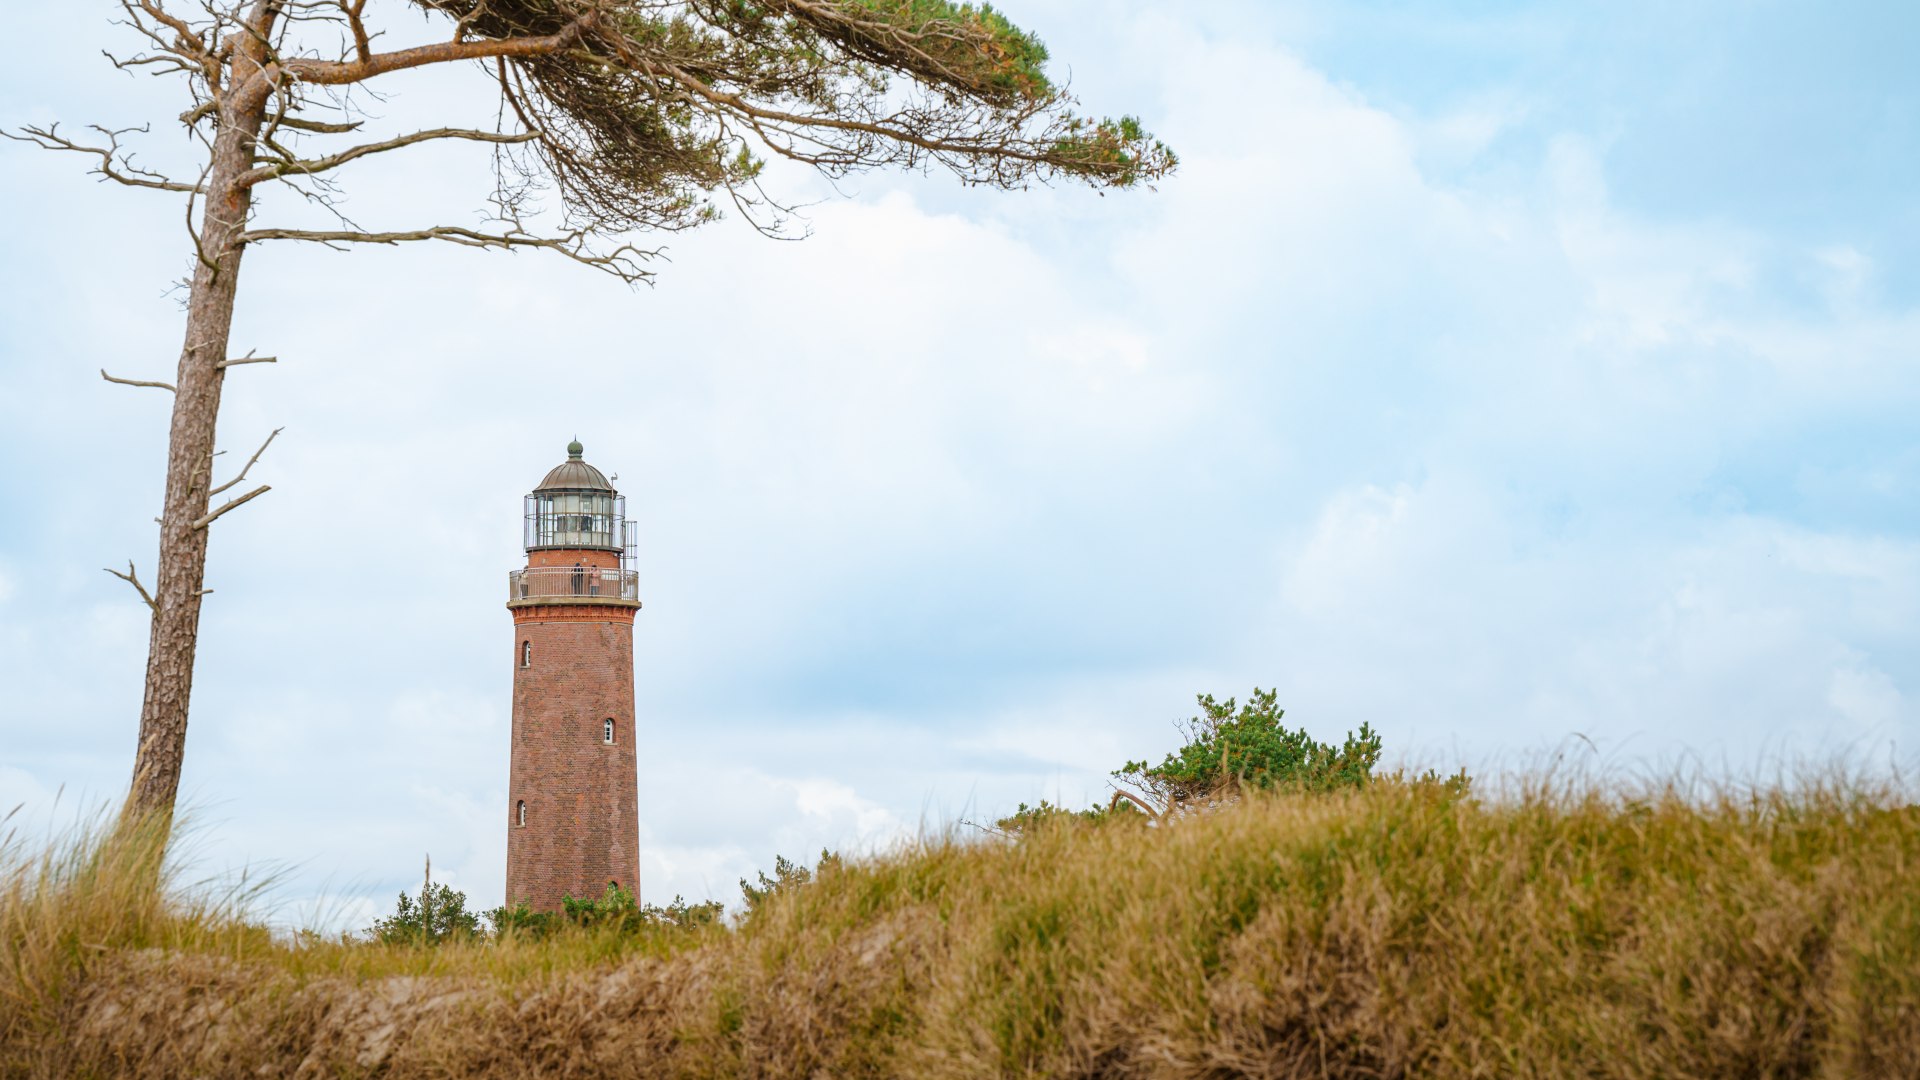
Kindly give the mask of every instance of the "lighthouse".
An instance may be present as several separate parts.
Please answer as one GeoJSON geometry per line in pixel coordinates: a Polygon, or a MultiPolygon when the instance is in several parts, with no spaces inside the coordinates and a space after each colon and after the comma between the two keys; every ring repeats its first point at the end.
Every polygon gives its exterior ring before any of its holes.
{"type": "Polygon", "coordinates": [[[513,676],[506,885],[508,906],[524,903],[537,910],[558,910],[563,897],[599,898],[611,884],[639,894],[638,830],[632,632],[639,601],[626,503],[601,471],[585,462],[578,440],[567,446],[568,459],[552,469],[524,501],[525,568],[510,572],[508,606],[514,623],[513,676]]]}

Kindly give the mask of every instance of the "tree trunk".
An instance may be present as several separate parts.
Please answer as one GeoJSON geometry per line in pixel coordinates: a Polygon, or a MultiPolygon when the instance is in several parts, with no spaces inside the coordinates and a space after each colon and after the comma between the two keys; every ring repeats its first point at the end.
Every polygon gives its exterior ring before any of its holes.
{"type": "Polygon", "coordinates": [[[256,101],[237,101],[221,113],[206,181],[205,211],[199,236],[171,422],[151,633],[138,745],[127,809],[131,816],[172,815],[181,775],[210,527],[194,524],[208,512],[215,436],[243,245],[241,241],[252,199],[252,188],[235,184],[252,166],[254,142],[265,118],[265,94],[256,101]]]}

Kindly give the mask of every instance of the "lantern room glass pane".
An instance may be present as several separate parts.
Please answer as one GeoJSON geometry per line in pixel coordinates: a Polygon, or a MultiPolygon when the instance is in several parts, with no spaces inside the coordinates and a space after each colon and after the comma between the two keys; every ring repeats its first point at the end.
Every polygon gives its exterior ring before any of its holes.
{"type": "Polygon", "coordinates": [[[620,549],[622,523],[616,508],[616,497],[606,492],[561,492],[538,492],[526,498],[526,547],[571,547],[620,549]]]}

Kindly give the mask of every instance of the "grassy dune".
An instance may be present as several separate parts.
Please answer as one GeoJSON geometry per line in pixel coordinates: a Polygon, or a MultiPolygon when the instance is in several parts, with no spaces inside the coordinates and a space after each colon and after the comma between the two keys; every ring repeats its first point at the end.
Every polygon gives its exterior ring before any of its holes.
{"type": "Polygon", "coordinates": [[[1789,790],[1544,782],[1460,801],[1431,786],[1382,781],[1356,793],[1263,798],[1172,826],[1054,821],[1017,842],[949,837],[826,870],[815,883],[777,895],[747,924],[410,948],[273,936],[210,901],[138,889],[153,845],[73,843],[46,854],[10,853],[0,899],[6,967],[0,974],[0,1071],[9,1076],[740,1076],[1912,1077],[1920,1064],[1920,817],[1900,791],[1853,782],[1796,784],[1789,790]]]}

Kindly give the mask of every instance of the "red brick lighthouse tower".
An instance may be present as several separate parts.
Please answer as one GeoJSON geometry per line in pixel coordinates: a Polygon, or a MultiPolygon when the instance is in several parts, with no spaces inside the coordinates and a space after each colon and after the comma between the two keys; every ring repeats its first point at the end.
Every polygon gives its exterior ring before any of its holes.
{"type": "Polygon", "coordinates": [[[632,631],[639,602],[625,502],[602,473],[582,460],[583,448],[577,440],[568,446],[568,460],[552,469],[525,501],[526,568],[511,573],[509,603],[515,630],[506,900],[544,910],[558,909],[563,896],[598,898],[611,883],[638,894],[639,882],[632,631]]]}

